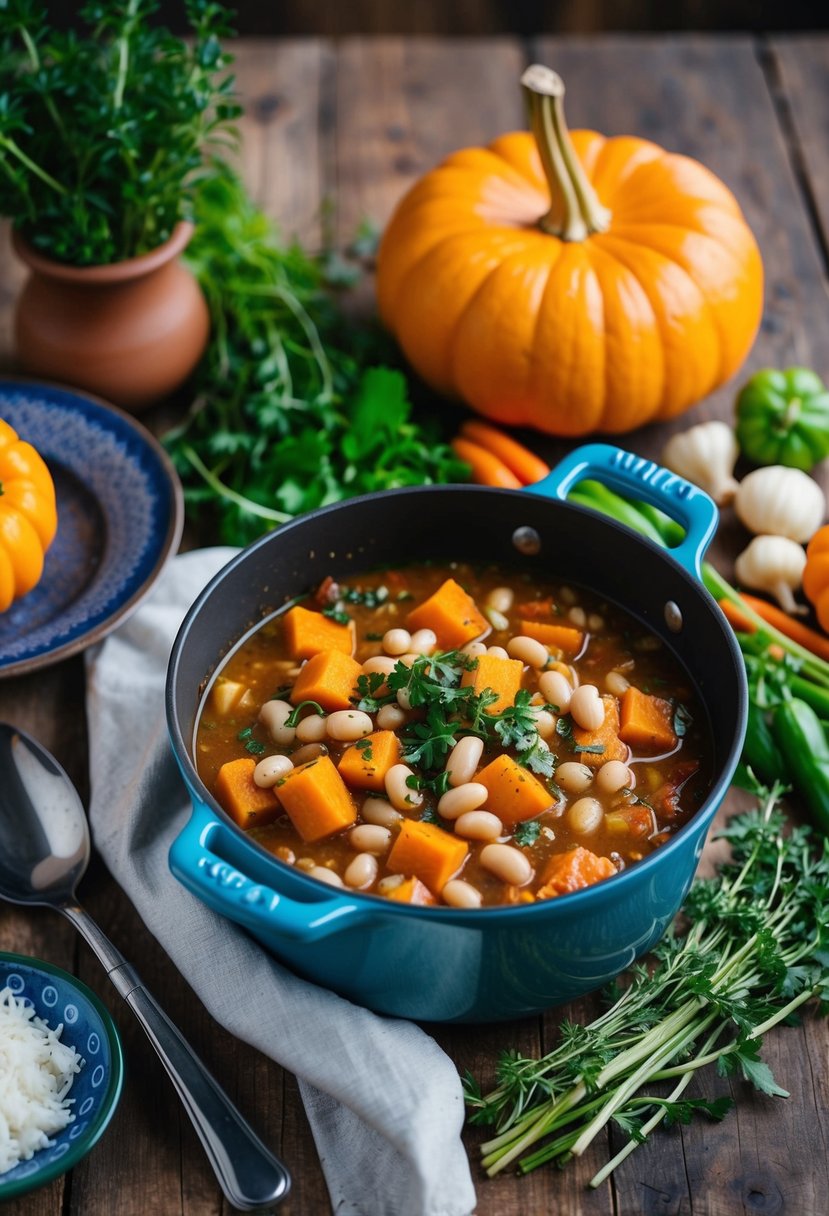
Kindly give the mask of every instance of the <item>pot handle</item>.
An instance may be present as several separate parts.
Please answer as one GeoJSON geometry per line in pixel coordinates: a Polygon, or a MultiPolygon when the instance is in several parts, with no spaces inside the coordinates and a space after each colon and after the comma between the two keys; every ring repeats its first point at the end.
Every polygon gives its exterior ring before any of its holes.
{"type": "Polygon", "coordinates": [[[644,501],[661,510],[685,529],[686,535],[678,545],[668,550],[671,556],[695,577],[701,578],[701,561],[717,527],[719,510],[709,495],[678,475],[650,460],[610,444],[591,444],[578,447],[562,459],[545,479],[527,488],[532,492],[565,501],[573,488],[584,479],[595,479],[623,495],[644,501]]]}
{"type": "Polygon", "coordinates": [[[176,878],[217,912],[253,931],[280,936],[296,941],[311,942],[341,931],[365,919],[368,912],[346,896],[322,897],[306,903],[292,899],[252,879],[240,871],[231,859],[239,847],[228,830],[205,804],[194,801],[193,813],[171,846],[169,853],[169,866],[176,878]]]}

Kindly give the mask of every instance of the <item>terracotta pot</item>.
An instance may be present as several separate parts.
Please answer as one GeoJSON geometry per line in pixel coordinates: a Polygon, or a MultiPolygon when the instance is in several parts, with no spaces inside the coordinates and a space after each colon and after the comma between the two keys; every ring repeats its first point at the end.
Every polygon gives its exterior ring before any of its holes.
{"type": "Polygon", "coordinates": [[[195,278],[177,258],[192,236],[193,225],[179,222],[168,242],[150,252],[115,264],[77,268],[40,255],[15,232],[13,242],[16,253],[32,272],[18,300],[15,327],[18,356],[25,369],[36,375],[85,388],[134,412],[140,411],[176,389],[195,368],[209,337],[209,312],[195,278]]]}

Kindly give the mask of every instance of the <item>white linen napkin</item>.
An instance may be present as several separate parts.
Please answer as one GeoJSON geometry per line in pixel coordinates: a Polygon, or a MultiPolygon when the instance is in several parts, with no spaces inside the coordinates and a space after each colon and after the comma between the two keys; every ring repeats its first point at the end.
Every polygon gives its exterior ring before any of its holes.
{"type": "Polygon", "coordinates": [[[90,742],[91,793],[90,818],[94,843],[146,924],[214,1017],[224,1028],[296,1073],[336,1216],[467,1216],[475,1207],[475,1194],[460,1134],[464,1111],[461,1086],[454,1066],[434,1041],[412,1023],[376,1015],[291,974],[236,925],[216,914],[178,883],[168,869],[168,848],[189,815],[189,802],[172,754],[166,728],[163,695],[168,654],[183,616],[204,585],[235,552],[222,547],[185,553],[172,561],[150,596],[127,622],[87,655],[87,707],[90,742]]]}

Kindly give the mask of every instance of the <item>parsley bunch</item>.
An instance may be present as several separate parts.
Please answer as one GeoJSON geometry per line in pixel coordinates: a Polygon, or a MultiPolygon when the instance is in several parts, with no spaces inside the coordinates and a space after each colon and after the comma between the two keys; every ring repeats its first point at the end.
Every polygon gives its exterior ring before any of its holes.
{"type": "Polygon", "coordinates": [[[389,352],[383,338],[372,330],[348,325],[327,288],[325,259],[281,243],[267,217],[251,202],[240,179],[226,166],[217,162],[210,177],[201,182],[195,198],[196,233],[186,253],[209,303],[214,335],[197,378],[197,397],[184,423],[164,438],[182,480],[190,514],[214,524],[225,543],[245,544],[296,515],[358,494],[417,484],[467,480],[469,470],[440,439],[435,427],[412,420],[405,376],[381,363],[389,352]]]}
{"type": "Polygon", "coordinates": [[[34,246],[53,259],[79,266],[111,263],[145,252],[167,241],[179,219],[188,217],[192,187],[202,166],[204,151],[233,139],[232,122],[240,112],[220,39],[230,33],[225,8],[211,0],[187,0],[185,8],[192,35],[188,43],[149,21],[160,6],[157,0],[93,0],[79,9],[87,31],[61,33],[50,26],[46,7],[34,0],[6,0],[0,6],[0,214],[10,218],[34,246]]]}
{"type": "Polygon", "coordinates": [[[721,834],[731,842],[732,860],[711,880],[696,879],[684,906],[687,933],[675,927],[654,950],[655,965],[633,967],[627,987],[614,987],[612,1007],[588,1026],[564,1023],[559,1046],[538,1061],[506,1053],[499,1062],[497,1087],[484,1097],[470,1076],[465,1081],[472,1122],[497,1124],[498,1133],[480,1148],[490,1177],[515,1161],[524,1173],[552,1160],[562,1165],[585,1150],[612,1119],[631,1137],[627,1145],[590,1181],[596,1187],[664,1120],[687,1123],[698,1112],[721,1120],[731,1106],[729,1098],[711,1102],[682,1096],[699,1069],[715,1063],[721,1075],[741,1075],[766,1094],[787,1096],[758,1054],[763,1035],[774,1026],[791,1020],[796,1010],[812,999],[829,1000],[829,840],[816,841],[807,828],[796,828],[784,836],[784,819],[778,808],[781,786],[763,792],[761,808],[735,817],[721,834]],[[667,1082],[668,1094],[643,1092],[655,1082],[667,1082]]]}

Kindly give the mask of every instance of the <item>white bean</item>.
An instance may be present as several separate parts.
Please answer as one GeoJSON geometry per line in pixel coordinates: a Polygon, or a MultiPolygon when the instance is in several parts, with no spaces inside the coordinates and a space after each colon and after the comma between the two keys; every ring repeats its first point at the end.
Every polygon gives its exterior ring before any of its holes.
{"type": "Polygon", "coordinates": [[[593,779],[593,773],[589,767],[579,762],[568,761],[558,766],[555,772],[554,780],[560,787],[568,793],[580,793],[585,791],[590,785],[593,779]]]}
{"type": "Polygon", "coordinates": [[[602,765],[597,772],[595,779],[596,787],[604,793],[613,794],[627,788],[631,788],[634,782],[634,777],[631,769],[621,761],[611,760],[602,765]]]}
{"type": "Polygon", "coordinates": [[[316,865],[308,871],[310,876],[331,886],[339,887],[343,887],[343,881],[336,872],[326,867],[316,865]]]}
{"type": "Polygon", "coordinates": [[[397,764],[390,767],[385,776],[385,786],[388,798],[394,808],[401,811],[419,806],[423,800],[423,795],[422,791],[407,784],[410,779],[414,777],[412,770],[404,764],[397,764]]]}
{"type": "Polygon", "coordinates": [[[577,599],[575,591],[568,586],[564,586],[560,589],[559,598],[565,605],[572,605],[576,603],[577,599]]]}
{"type": "Polygon", "coordinates": [[[502,647],[497,645],[487,647],[485,654],[491,657],[506,659],[509,657],[508,651],[502,647]]]}
{"type": "Polygon", "coordinates": [[[517,635],[508,642],[507,648],[509,656],[516,659],[529,666],[539,669],[543,668],[549,660],[549,654],[547,649],[541,642],[526,635],[517,635]]]}
{"type": "Polygon", "coordinates": [[[289,757],[282,755],[270,755],[259,761],[254,770],[253,776],[255,784],[261,788],[272,788],[288,772],[293,768],[293,762],[289,757]]]}
{"type": "Polygon", "coordinates": [[[329,737],[338,741],[354,741],[364,737],[373,731],[373,723],[368,714],[357,710],[340,710],[330,714],[327,719],[326,727],[329,737]]]}
{"type": "Polygon", "coordinates": [[[396,874],[387,876],[380,880],[377,887],[377,892],[383,895],[388,895],[405,881],[405,876],[402,874],[396,874]]]}
{"type": "Polygon", "coordinates": [[[362,665],[362,669],[365,674],[380,673],[387,676],[394,670],[396,664],[396,660],[386,656],[373,656],[365,661],[362,665]]]}
{"type": "Polygon", "coordinates": [[[388,704],[381,707],[377,714],[376,721],[378,727],[383,730],[396,730],[406,722],[406,712],[398,705],[392,704],[388,704]]]}
{"type": "Polygon", "coordinates": [[[407,711],[411,709],[411,701],[408,687],[404,687],[397,690],[396,698],[398,705],[402,710],[407,711]]]}
{"type": "Polygon", "coordinates": [[[471,657],[479,657],[487,652],[487,647],[485,643],[477,641],[472,641],[464,645],[461,649],[461,653],[465,654],[471,657]]]}
{"type": "Polygon", "coordinates": [[[327,733],[327,716],[313,713],[300,720],[296,728],[296,739],[303,743],[318,742],[325,738],[327,733]]]}
{"type": "Polygon", "coordinates": [[[504,614],[508,613],[512,607],[514,600],[514,592],[508,587],[502,585],[491,590],[486,599],[486,604],[499,613],[504,614]]]}
{"type": "Polygon", "coordinates": [[[489,795],[487,787],[479,783],[470,781],[451,789],[442,795],[438,803],[437,809],[442,818],[449,820],[455,820],[465,814],[475,811],[485,803],[489,795]]]}
{"type": "Polygon", "coordinates": [[[390,828],[398,824],[402,817],[385,799],[369,797],[364,800],[361,810],[361,816],[369,825],[377,825],[383,828],[390,828]]]}
{"type": "Polygon", "coordinates": [[[352,829],[349,835],[349,845],[358,852],[381,855],[387,851],[391,841],[391,832],[387,827],[370,824],[362,824],[352,829]]]}
{"type": "Polygon", "coordinates": [[[468,839],[489,841],[496,840],[504,833],[503,824],[497,816],[485,810],[474,810],[461,815],[455,821],[455,832],[460,836],[468,839]]]}
{"type": "Polygon", "coordinates": [[[484,607],[484,615],[494,629],[499,632],[505,632],[509,627],[509,621],[508,617],[490,605],[484,607]]]}
{"type": "Polygon", "coordinates": [[[393,656],[398,656],[402,655],[411,649],[411,635],[407,630],[400,628],[394,628],[387,631],[382,638],[382,645],[387,654],[393,656]]]}
{"type": "Polygon", "coordinates": [[[595,831],[600,825],[604,816],[604,810],[601,803],[597,799],[589,797],[579,799],[568,808],[566,815],[569,828],[574,832],[582,834],[589,834],[595,831]]]}
{"type": "Polygon", "coordinates": [[[441,896],[448,905],[460,908],[480,907],[482,902],[481,893],[471,884],[461,879],[451,879],[444,886],[441,892],[441,896]]]}
{"type": "Polygon", "coordinates": [[[590,731],[596,731],[602,726],[605,716],[605,707],[596,685],[586,684],[576,689],[573,693],[570,705],[570,713],[577,726],[590,731]]]}
{"type": "Polygon", "coordinates": [[[564,675],[557,671],[549,671],[541,674],[538,681],[538,687],[546,702],[557,707],[560,712],[565,713],[569,711],[573,691],[572,687],[564,675]]]}
{"type": "Polygon", "coordinates": [[[533,868],[527,857],[517,849],[505,844],[493,843],[484,846],[478,859],[483,867],[506,883],[517,886],[526,884],[533,877],[533,868]]]}
{"type": "Polygon", "coordinates": [[[413,651],[402,654],[399,656],[397,662],[402,664],[409,669],[421,656],[413,651]]]}
{"type": "Polygon", "coordinates": [[[294,752],[291,757],[294,766],[298,766],[309,762],[321,756],[328,755],[328,748],[326,744],[319,742],[307,744],[301,747],[294,752]]]}
{"type": "Polygon", "coordinates": [[[476,771],[483,752],[483,740],[475,736],[470,735],[461,739],[455,744],[446,761],[445,768],[449,775],[449,785],[456,787],[471,781],[476,771]]]}
{"type": "Polygon", "coordinates": [[[259,713],[259,719],[268,731],[274,741],[283,745],[288,745],[294,742],[296,732],[294,727],[286,727],[285,722],[293,711],[293,707],[287,702],[276,698],[263,703],[259,713]]]}
{"type": "Polygon", "coordinates": [[[597,633],[602,631],[605,624],[604,619],[600,614],[594,613],[590,613],[587,619],[587,626],[592,633],[597,633]]]}
{"type": "Polygon", "coordinates": [[[345,884],[354,889],[364,889],[369,887],[375,882],[378,872],[378,862],[372,854],[364,852],[357,855],[349,864],[344,873],[345,884]]]}
{"type": "Polygon", "coordinates": [[[584,609],[579,606],[573,606],[568,613],[568,618],[572,624],[581,629],[585,629],[587,622],[587,617],[584,609]]]}
{"type": "Polygon", "coordinates": [[[605,687],[609,693],[618,697],[622,697],[630,686],[628,679],[620,672],[615,670],[608,673],[605,679],[605,687]]]}
{"type": "Polygon", "coordinates": [[[533,716],[535,720],[536,729],[541,739],[545,740],[550,738],[555,731],[556,720],[549,711],[539,708],[533,710],[533,716]]]}
{"type": "Polygon", "coordinates": [[[433,652],[437,644],[437,637],[433,630],[427,628],[423,628],[412,634],[410,640],[410,646],[411,650],[419,655],[428,655],[433,652]]]}

